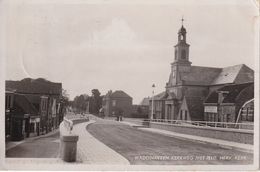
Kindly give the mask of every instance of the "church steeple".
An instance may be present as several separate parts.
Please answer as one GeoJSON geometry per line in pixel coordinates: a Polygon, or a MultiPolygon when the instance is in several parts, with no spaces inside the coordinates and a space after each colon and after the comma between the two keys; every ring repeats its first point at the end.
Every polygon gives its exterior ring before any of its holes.
{"type": "Polygon", "coordinates": [[[174,61],[175,62],[171,63],[171,72],[170,76],[169,81],[166,86],[166,87],[170,87],[182,84],[182,75],[185,73],[189,73],[191,68],[191,63],[189,60],[189,47],[190,45],[186,43],[186,30],[183,24],[184,19],[182,17],[182,25],[178,32],[178,43],[174,46],[175,50],[175,56],[174,61]]]}
{"type": "Polygon", "coordinates": [[[186,32],[187,34],[185,27],[183,25],[184,20],[182,17],[181,22],[182,20],[182,25],[178,32],[178,41],[177,45],[173,46],[175,47],[175,58],[174,63],[180,63],[184,64],[189,65],[192,63],[190,62],[189,61],[189,47],[190,45],[186,43],[186,32]]]}
{"type": "Polygon", "coordinates": [[[178,33],[178,43],[182,42],[186,42],[186,32],[187,34],[185,27],[184,29],[183,24],[184,20],[182,16],[181,22],[182,20],[182,25],[178,33]]]}

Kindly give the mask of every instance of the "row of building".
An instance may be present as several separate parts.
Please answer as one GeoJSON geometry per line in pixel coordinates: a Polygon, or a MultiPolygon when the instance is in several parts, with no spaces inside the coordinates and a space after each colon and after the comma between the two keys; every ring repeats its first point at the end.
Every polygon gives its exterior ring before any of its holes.
{"type": "Polygon", "coordinates": [[[49,132],[57,128],[63,119],[63,115],[65,111],[62,100],[62,83],[57,83],[51,82],[41,78],[37,79],[26,78],[20,81],[14,81],[6,80],[5,105],[5,131],[6,141],[10,140],[14,141],[18,141],[31,136],[38,136],[49,132]]]}
{"type": "MultiPolygon", "coordinates": [[[[149,108],[149,98],[144,98],[140,104],[133,104],[133,100],[132,97],[123,91],[122,90],[118,90],[114,91],[110,90],[104,96],[100,96],[102,97],[101,109],[99,111],[99,115],[103,117],[111,117],[120,116],[132,118],[148,118],[149,108]]],[[[91,108],[92,103],[91,105],[90,99],[88,99],[86,105],[87,113],[89,113],[91,108]]]]}
{"type": "MultiPolygon", "coordinates": [[[[239,122],[245,122],[252,123],[254,119],[254,71],[244,64],[222,68],[195,66],[193,66],[189,60],[189,49],[190,45],[186,42],[186,29],[182,26],[178,33],[178,43],[174,46],[175,50],[175,54],[174,61],[171,65],[171,71],[168,82],[166,83],[165,90],[153,97],[154,102],[153,115],[148,117],[150,118],[176,120],[202,121],[221,122],[230,122],[234,123],[239,122]]],[[[152,100],[150,100],[150,115],[152,108],[152,100]]]]}

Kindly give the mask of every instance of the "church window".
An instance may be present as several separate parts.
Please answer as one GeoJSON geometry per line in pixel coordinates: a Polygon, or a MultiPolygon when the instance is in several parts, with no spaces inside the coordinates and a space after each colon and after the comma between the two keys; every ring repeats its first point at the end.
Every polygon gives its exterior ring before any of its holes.
{"type": "Polygon", "coordinates": [[[182,34],[181,36],[181,40],[183,40],[184,36],[182,34]]]}
{"type": "Polygon", "coordinates": [[[181,52],[181,58],[184,59],[186,58],[186,52],[187,51],[183,50],[181,52]]]}

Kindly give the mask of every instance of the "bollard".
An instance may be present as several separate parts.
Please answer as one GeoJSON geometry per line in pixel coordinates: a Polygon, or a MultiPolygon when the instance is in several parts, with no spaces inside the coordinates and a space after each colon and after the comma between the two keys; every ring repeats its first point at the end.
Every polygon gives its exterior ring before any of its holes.
{"type": "Polygon", "coordinates": [[[60,137],[61,141],[61,149],[60,151],[61,157],[64,161],[69,162],[74,162],[76,161],[77,147],[78,136],[76,135],[64,135],[60,137]]]}

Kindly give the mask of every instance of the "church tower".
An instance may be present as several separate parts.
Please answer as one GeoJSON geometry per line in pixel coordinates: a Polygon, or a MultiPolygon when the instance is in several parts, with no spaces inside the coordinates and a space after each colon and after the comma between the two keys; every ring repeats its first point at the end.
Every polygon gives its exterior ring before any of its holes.
{"type": "Polygon", "coordinates": [[[186,73],[190,72],[191,63],[189,60],[189,46],[190,46],[186,41],[186,34],[187,34],[186,30],[183,25],[183,23],[184,19],[182,17],[182,25],[178,32],[178,43],[174,46],[175,50],[174,57],[174,61],[175,62],[171,63],[171,73],[169,81],[167,85],[167,87],[175,86],[183,84],[181,82],[181,73],[186,73]]]}
{"type": "Polygon", "coordinates": [[[184,65],[189,65],[192,63],[190,62],[189,61],[189,47],[190,45],[186,43],[186,32],[187,34],[186,30],[183,25],[182,26],[179,31],[178,34],[178,43],[174,46],[175,50],[175,54],[174,63],[178,63],[184,65]]]}

